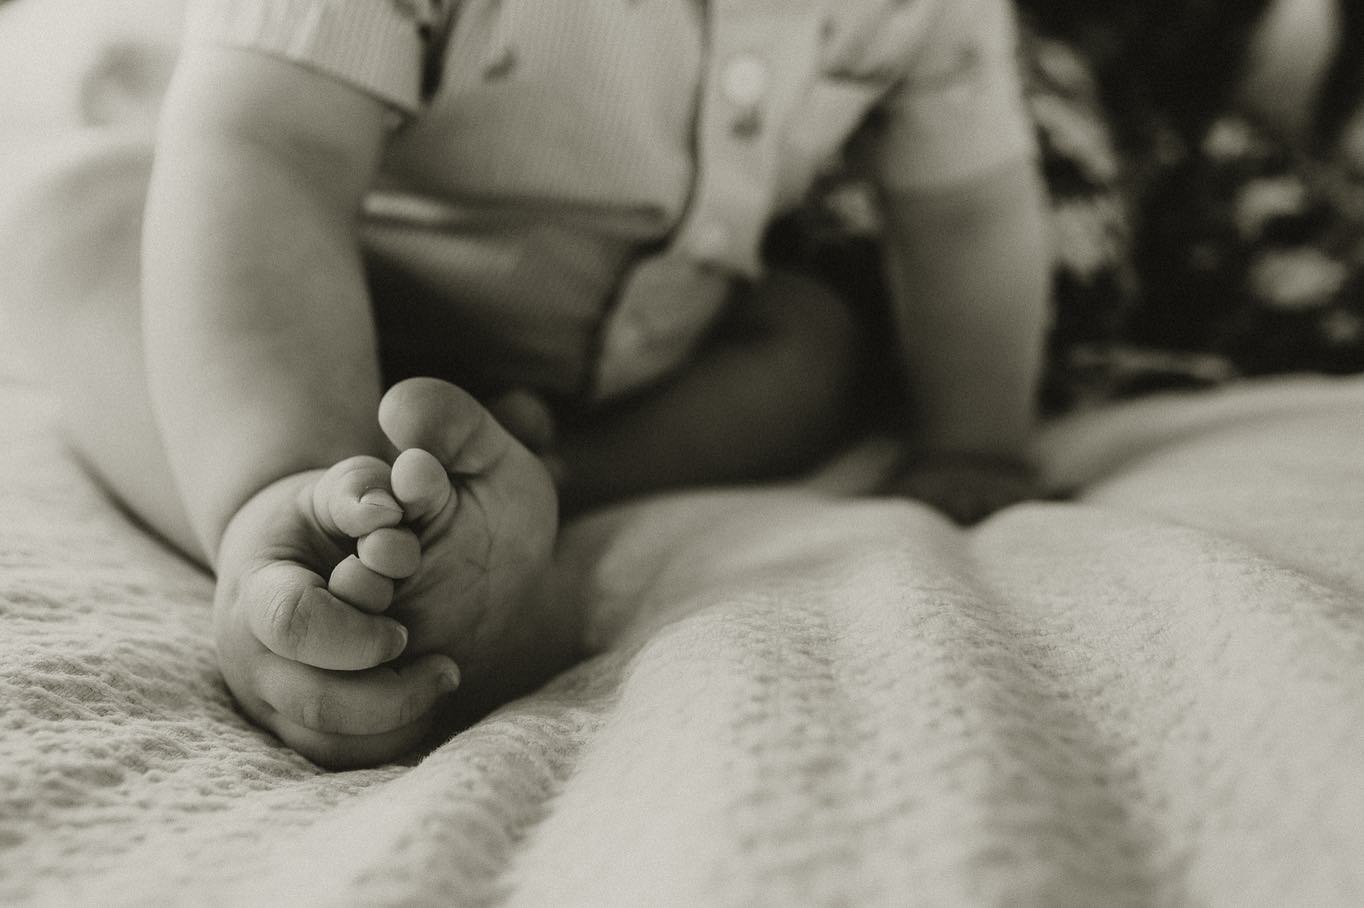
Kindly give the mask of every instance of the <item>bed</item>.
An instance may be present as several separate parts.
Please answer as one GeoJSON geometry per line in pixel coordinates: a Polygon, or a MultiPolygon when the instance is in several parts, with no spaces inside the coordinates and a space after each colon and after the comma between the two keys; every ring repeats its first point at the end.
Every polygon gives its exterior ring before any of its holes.
{"type": "Polygon", "coordinates": [[[240,717],[216,673],[209,630],[210,581],[132,523],[88,481],[55,439],[47,393],[14,383],[0,389],[5,436],[0,471],[0,902],[81,904],[1202,904],[1353,905],[1364,895],[1364,381],[1302,378],[1111,408],[1051,425],[1041,447],[1052,480],[1081,489],[1074,501],[1017,506],[966,532],[919,505],[854,495],[885,459],[874,446],[851,453],[805,484],[759,489],[710,490],[644,501],[586,518],[567,531],[558,559],[559,594],[587,610],[592,657],[536,693],[509,705],[418,761],[347,773],[322,772],[240,717]]]}
{"type": "MultiPolygon", "coordinates": [[[[239,715],[216,670],[210,632],[211,580],[140,527],[91,482],[59,441],[51,391],[13,367],[0,382],[0,904],[578,905],[1078,905],[1357,905],[1364,895],[1364,377],[1287,376],[1107,405],[1050,421],[1036,449],[1049,484],[1069,498],[1013,507],[966,531],[917,503],[867,496],[894,453],[872,438],[797,483],[665,495],[589,515],[566,528],[555,562],[555,595],[585,613],[587,660],[428,753],[371,770],[325,773],[239,715]]],[[[125,14],[116,28],[170,29],[151,3],[146,21],[125,14]]]]}

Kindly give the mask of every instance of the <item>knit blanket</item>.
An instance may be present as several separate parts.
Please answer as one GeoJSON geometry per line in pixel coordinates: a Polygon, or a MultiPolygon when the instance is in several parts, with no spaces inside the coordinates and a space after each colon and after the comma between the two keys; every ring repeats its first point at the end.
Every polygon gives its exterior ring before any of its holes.
{"type": "Polygon", "coordinates": [[[587,517],[566,530],[556,561],[558,595],[586,613],[591,658],[420,758],[365,771],[325,773],[237,713],[216,669],[209,625],[211,581],[133,523],[88,480],[55,438],[47,394],[12,382],[0,387],[0,808],[0,904],[552,905],[1359,904],[1364,894],[1364,379],[1283,379],[1114,406],[1052,423],[1038,449],[1052,484],[1077,490],[1070,501],[1018,505],[967,531],[913,502],[857,496],[886,462],[874,443],[852,452],[806,483],[700,491],[647,500],[587,517]]]}

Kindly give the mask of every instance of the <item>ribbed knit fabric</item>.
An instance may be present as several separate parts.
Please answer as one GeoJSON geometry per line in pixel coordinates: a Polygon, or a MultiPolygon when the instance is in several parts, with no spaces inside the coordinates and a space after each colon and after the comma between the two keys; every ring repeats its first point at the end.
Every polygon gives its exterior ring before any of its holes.
{"type": "Polygon", "coordinates": [[[421,76],[427,49],[422,30],[430,31],[435,13],[429,0],[371,0],[359,4],[333,0],[273,0],[267,4],[243,0],[214,0],[188,3],[187,29],[192,40],[210,37],[222,45],[246,47],[304,64],[333,76],[341,78],[403,110],[413,112],[421,106],[421,76]]]}
{"type": "Polygon", "coordinates": [[[236,715],[215,670],[209,628],[210,583],[132,525],[79,473],[48,429],[49,398],[14,386],[0,388],[6,442],[0,455],[0,900],[7,904],[570,905],[1357,905],[1364,896],[1364,473],[1364,383],[1284,380],[1201,396],[1154,399],[1053,425],[1041,448],[1052,479],[1086,485],[1078,502],[1019,506],[966,533],[914,503],[840,497],[874,475],[878,452],[867,449],[831,467],[813,487],[686,494],[601,514],[569,530],[558,558],[561,601],[587,610],[596,657],[452,740],[418,764],[324,774],[236,715]]]}

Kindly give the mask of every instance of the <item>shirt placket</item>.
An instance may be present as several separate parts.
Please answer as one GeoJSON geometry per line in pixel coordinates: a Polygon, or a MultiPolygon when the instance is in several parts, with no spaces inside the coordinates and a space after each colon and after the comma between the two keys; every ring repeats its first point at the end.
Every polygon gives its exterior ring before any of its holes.
{"type": "Polygon", "coordinates": [[[665,250],[638,263],[627,276],[604,328],[595,396],[607,399],[659,377],[684,359],[725,303],[734,277],[756,278],[761,272],[761,244],[777,195],[779,151],[784,124],[815,76],[819,55],[821,3],[816,0],[714,0],[707,11],[708,57],[699,88],[695,173],[690,203],[665,250]]]}

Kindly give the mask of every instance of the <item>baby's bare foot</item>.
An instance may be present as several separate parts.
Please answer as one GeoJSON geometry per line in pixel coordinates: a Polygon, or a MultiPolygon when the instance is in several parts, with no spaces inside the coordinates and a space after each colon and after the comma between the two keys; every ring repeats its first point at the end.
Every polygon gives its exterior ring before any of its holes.
{"type": "Polygon", "coordinates": [[[446,655],[405,656],[409,634],[399,622],[381,612],[393,595],[393,580],[417,571],[421,546],[412,530],[397,526],[405,515],[390,491],[390,465],[377,458],[356,456],[326,469],[286,476],[257,493],[236,514],[225,532],[219,556],[215,611],[216,643],[223,675],[245,713],[307,757],[327,766],[347,767],[377,763],[401,755],[430,733],[441,713],[435,707],[458,683],[457,669],[446,655]],[[348,590],[347,601],[328,591],[328,573],[332,585],[348,590]],[[359,540],[360,557],[346,557],[359,540]]]}
{"type": "Polygon", "coordinates": [[[403,532],[388,527],[360,540],[358,557],[343,564],[332,577],[331,592],[361,608],[398,619],[410,633],[405,656],[439,653],[454,658],[464,679],[457,700],[470,717],[529,689],[565,666],[576,655],[578,634],[575,621],[546,600],[545,580],[557,530],[557,502],[553,485],[543,465],[466,392],[436,379],[411,379],[393,387],[380,403],[379,423],[401,453],[391,468],[391,489],[404,510],[404,525],[415,532],[421,548],[420,562],[412,572],[407,564],[380,565],[377,553],[401,548],[382,536],[403,532]],[[404,577],[391,587],[387,578],[404,577]]]}

